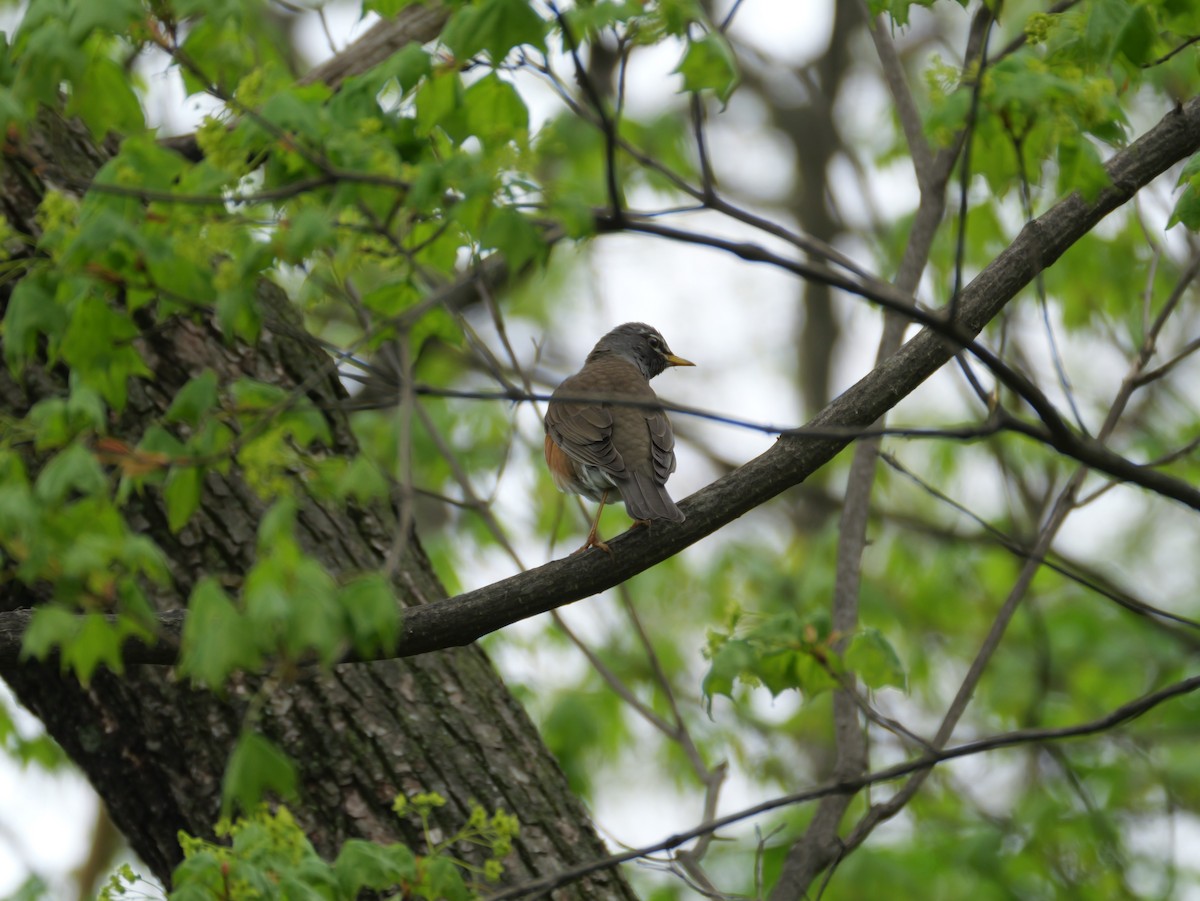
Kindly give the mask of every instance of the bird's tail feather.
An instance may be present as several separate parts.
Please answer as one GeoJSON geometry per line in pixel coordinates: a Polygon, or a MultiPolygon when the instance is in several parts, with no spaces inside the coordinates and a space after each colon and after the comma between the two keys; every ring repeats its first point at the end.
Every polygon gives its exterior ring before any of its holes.
{"type": "Polygon", "coordinates": [[[632,518],[640,520],[652,520],[661,519],[681,523],[686,517],[667,492],[665,486],[659,484],[649,473],[633,473],[631,478],[622,482],[619,487],[627,512],[632,518]]]}

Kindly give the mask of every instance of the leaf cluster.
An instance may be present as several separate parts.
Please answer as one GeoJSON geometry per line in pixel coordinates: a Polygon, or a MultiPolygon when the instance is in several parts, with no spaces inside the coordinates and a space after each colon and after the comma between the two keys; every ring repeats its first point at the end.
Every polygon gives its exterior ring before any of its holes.
{"type": "MultiPolygon", "coordinates": [[[[517,828],[515,819],[500,811],[489,816],[482,806],[473,805],[470,820],[456,833],[428,846],[426,853],[420,855],[401,843],[380,844],[354,839],[345,842],[332,863],[319,857],[286,807],[258,808],[251,814],[217,825],[218,843],[183,834],[179,837],[186,859],[176,868],[169,898],[178,901],[303,898],[352,901],[366,891],[398,894],[402,897],[435,901],[466,901],[480,896],[475,881],[496,882],[503,870],[500,860],[507,853],[517,828]],[[481,869],[454,857],[451,849],[460,842],[487,845],[493,850],[481,869]]],[[[420,794],[411,798],[397,797],[396,814],[416,813],[425,824],[430,810],[444,802],[435,795],[420,794]]]]}

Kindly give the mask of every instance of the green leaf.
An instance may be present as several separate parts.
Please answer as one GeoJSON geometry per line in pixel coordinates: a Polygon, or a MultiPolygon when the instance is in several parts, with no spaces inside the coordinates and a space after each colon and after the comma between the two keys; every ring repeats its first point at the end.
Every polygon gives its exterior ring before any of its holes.
{"type": "Polygon", "coordinates": [[[244,281],[225,287],[220,286],[223,280],[219,278],[216,302],[217,321],[221,329],[227,336],[239,338],[251,344],[256,342],[261,326],[261,317],[255,292],[252,285],[244,281]]]}
{"type": "Polygon", "coordinates": [[[690,92],[713,91],[723,104],[727,103],[739,80],[735,56],[726,38],[721,33],[711,32],[696,40],[690,40],[684,55],[675,71],[683,76],[684,90],[690,92]]]}
{"type": "Polygon", "coordinates": [[[702,21],[705,17],[704,9],[698,0],[658,0],[656,12],[663,31],[667,34],[682,38],[692,24],[702,21]]]}
{"type": "Polygon", "coordinates": [[[1089,5],[1085,38],[1089,48],[1098,55],[1101,63],[1108,63],[1119,53],[1135,66],[1151,61],[1153,46],[1157,36],[1153,20],[1148,11],[1142,4],[1129,2],[1125,0],[1099,0],[1089,5]]]}
{"type": "Polygon", "coordinates": [[[21,653],[22,659],[32,659],[43,661],[57,648],[72,640],[80,627],[79,615],[58,605],[42,605],[34,609],[28,626],[23,636],[21,653]]]}
{"type": "Polygon", "coordinates": [[[26,877],[11,895],[6,896],[5,901],[42,901],[51,897],[50,888],[40,876],[34,874],[26,877]]]}
{"type": "Polygon", "coordinates": [[[1184,189],[1176,203],[1168,222],[1168,228],[1181,223],[1189,230],[1195,232],[1200,230],[1200,188],[1190,185],[1184,189]]]}
{"type": "Polygon", "coordinates": [[[364,0],[363,5],[363,12],[374,12],[384,18],[393,16],[405,8],[422,0],[364,0]]]}
{"type": "Polygon", "coordinates": [[[1086,201],[1092,202],[1103,189],[1111,184],[1110,178],[1094,145],[1087,139],[1064,141],[1058,149],[1059,174],[1057,188],[1062,195],[1076,189],[1086,201]]]}
{"type": "Polygon", "coordinates": [[[272,48],[268,41],[250,41],[241,29],[242,23],[229,18],[221,18],[210,15],[197,17],[192,27],[188,29],[182,49],[189,59],[196,61],[198,72],[189,67],[180,67],[188,93],[201,93],[210,87],[209,81],[231,95],[238,83],[256,67],[264,63],[263,54],[272,48]]]}
{"type": "Polygon", "coordinates": [[[485,247],[496,249],[504,254],[511,272],[519,272],[528,262],[544,260],[548,249],[541,232],[528,218],[512,208],[502,207],[493,212],[480,238],[485,247]]]}
{"type": "Polygon", "coordinates": [[[258,554],[265,555],[285,544],[294,545],[294,532],[297,509],[295,502],[290,499],[281,499],[268,510],[260,522],[257,541],[258,554]]]}
{"type": "Polygon", "coordinates": [[[332,443],[332,437],[326,416],[314,406],[308,398],[299,398],[294,407],[282,415],[278,421],[278,428],[289,435],[298,447],[307,447],[316,440],[328,446],[332,443]]]}
{"type": "Polygon", "coordinates": [[[57,347],[68,323],[67,312],[55,301],[56,281],[47,272],[34,272],[20,280],[13,289],[4,318],[4,351],[7,364],[14,375],[19,375],[25,364],[36,352],[39,336],[48,336],[51,350],[57,347]]]}
{"type": "Polygon", "coordinates": [[[1177,184],[1184,187],[1168,221],[1168,228],[1180,223],[1192,231],[1200,231],[1200,152],[1188,159],[1183,168],[1177,184]]]}
{"type": "Polygon", "coordinates": [[[389,653],[394,649],[399,632],[400,620],[400,608],[391,586],[382,574],[372,573],[358,577],[341,588],[337,600],[349,619],[351,639],[356,650],[365,658],[377,651],[389,653]]]}
{"type": "Polygon", "coordinates": [[[391,77],[395,77],[403,92],[407,93],[432,72],[432,63],[430,55],[420,44],[410,43],[399,51],[391,55],[384,64],[391,77]]]}
{"type": "Polygon", "coordinates": [[[281,387],[248,378],[240,378],[230,386],[230,394],[239,411],[248,411],[266,409],[282,403],[288,396],[286,391],[281,387]]]}
{"type": "Polygon", "coordinates": [[[252,811],[271,793],[285,800],[296,797],[297,774],[294,762],[275,745],[263,736],[255,732],[243,731],[232,753],[226,769],[222,789],[222,817],[230,817],[237,807],[246,812],[252,811]]]}
{"type": "MultiPolygon", "coordinates": [[[[457,123],[453,120],[460,112],[463,96],[463,90],[461,80],[457,73],[452,71],[440,71],[422,82],[415,95],[416,115],[416,126],[418,134],[428,135],[437,127],[457,131],[457,123]]],[[[437,173],[437,167],[426,166],[423,171],[437,173]]]]}
{"type": "Polygon", "coordinates": [[[1200,176],[1200,152],[1191,156],[1183,166],[1181,173],[1177,182],[1177,186],[1184,184],[1193,180],[1200,176]]]}
{"type": "Polygon", "coordinates": [[[330,89],[322,83],[313,83],[288,89],[275,94],[264,104],[261,114],[264,120],[274,124],[277,128],[314,141],[320,141],[328,130],[329,121],[325,113],[325,105],[330,95],[330,89]]]}
{"type": "Polygon", "coordinates": [[[185,446],[173,435],[160,425],[154,424],[147,429],[138,445],[138,450],[149,453],[160,454],[173,458],[185,456],[186,452],[185,446]]]}
{"type": "MultiPolygon", "coordinates": [[[[208,459],[224,456],[235,442],[235,434],[228,425],[214,418],[204,420],[200,430],[187,441],[186,449],[192,456],[208,459]]],[[[228,460],[217,460],[211,464],[220,472],[224,472],[228,466],[228,460]]]]}
{"type": "Polygon", "coordinates": [[[87,686],[93,673],[102,663],[119,676],[124,670],[120,651],[126,639],[135,635],[143,640],[151,634],[127,617],[121,616],[112,621],[100,614],[86,614],[81,617],[82,623],[75,637],[63,646],[63,666],[72,670],[83,686],[87,686]]]}
{"type": "Polygon", "coordinates": [[[291,554],[274,553],[255,564],[247,576],[243,596],[247,618],[262,639],[277,642],[280,651],[297,660],[314,651],[327,665],[344,651],[347,639],[346,617],[339,603],[336,584],[315,559],[291,554]]]}
{"type": "MultiPolygon", "coordinates": [[[[97,142],[110,133],[131,134],[142,130],[145,126],[142,108],[128,75],[119,63],[105,55],[103,51],[92,51],[86,71],[73,85],[67,109],[69,114],[80,116],[97,142]]],[[[86,5],[105,7],[106,2],[86,5]]]]}
{"type": "Polygon", "coordinates": [[[134,185],[159,191],[171,191],[188,169],[188,161],[176,152],[160,145],[150,132],[129,137],[122,142],[119,154],[101,170],[102,175],[97,177],[99,183],[134,185]]]}
{"type": "Polygon", "coordinates": [[[528,135],[528,111],[524,102],[514,87],[494,74],[490,74],[471,85],[466,91],[464,97],[468,129],[475,134],[486,149],[490,150],[512,141],[524,143],[528,135]]]}
{"type": "Polygon", "coordinates": [[[42,505],[35,500],[28,484],[23,477],[7,472],[4,479],[0,479],[0,534],[7,536],[29,534],[37,529],[42,505]]]}
{"type": "Polygon", "coordinates": [[[180,389],[166,413],[166,421],[171,422],[184,422],[194,428],[205,414],[216,405],[218,398],[217,374],[212,369],[208,369],[200,375],[190,380],[180,389]]]}
{"type": "Polygon", "coordinates": [[[904,688],[906,684],[906,678],[902,664],[895,650],[877,629],[864,629],[853,637],[843,659],[846,667],[858,675],[869,688],[874,689],[889,686],[904,688]]]}
{"type": "Polygon", "coordinates": [[[96,432],[103,432],[107,423],[107,407],[99,393],[81,384],[74,384],[67,401],[66,410],[69,421],[81,431],[88,428],[96,432]]]}
{"type": "Polygon", "coordinates": [[[98,296],[89,295],[77,299],[62,344],[62,356],[84,384],[98,391],[116,411],[123,410],[127,394],[127,380],[132,376],[152,376],[134,345],[134,340],[140,332],[126,313],[114,309],[98,296]]]}
{"type": "Polygon", "coordinates": [[[815,669],[810,664],[814,662],[811,653],[787,649],[764,654],[756,660],[753,672],[774,697],[792,689],[810,691],[805,677],[815,669]]]}
{"type": "Polygon", "coordinates": [[[342,847],[333,866],[343,898],[357,898],[363,889],[380,891],[396,886],[415,882],[418,874],[416,857],[407,847],[398,844],[382,845],[358,839],[348,839],[342,847]]]}
{"type": "Polygon", "coordinates": [[[415,888],[417,896],[432,901],[470,901],[472,895],[465,885],[461,871],[452,860],[442,856],[425,858],[421,881],[415,888]]]}
{"type": "Polygon", "coordinates": [[[83,445],[75,444],[58,454],[43,468],[36,481],[35,496],[44,504],[60,504],[72,491],[85,495],[102,494],[107,492],[108,482],[100,463],[83,445]]]}
{"type": "Polygon", "coordinates": [[[319,248],[326,246],[335,236],[328,211],[322,208],[311,208],[303,210],[283,222],[276,235],[280,257],[289,262],[298,263],[310,256],[319,248]]]}
{"type": "Polygon", "coordinates": [[[99,665],[104,664],[117,674],[124,672],[120,651],[126,639],[132,636],[145,640],[151,636],[149,632],[128,617],[119,616],[112,620],[101,614],[80,614],[55,605],[46,605],[35,609],[23,640],[22,657],[44,660],[56,649],[60,650],[63,670],[72,670],[85,687],[99,665]]]}
{"type": "Polygon", "coordinates": [[[125,33],[130,25],[144,17],[146,12],[141,0],[107,0],[98,3],[86,2],[70,4],[70,23],[69,34],[73,42],[81,43],[96,30],[119,35],[125,33]]]}
{"type": "Polygon", "coordinates": [[[214,577],[205,577],[198,582],[190,595],[187,618],[182,631],[179,670],[180,675],[191,678],[196,683],[214,688],[223,685],[229,674],[238,669],[256,670],[261,664],[261,657],[252,632],[247,629],[245,621],[214,577]]]}
{"type": "Polygon", "coordinates": [[[756,664],[757,656],[749,643],[743,640],[734,639],[725,641],[712,656],[709,670],[702,681],[702,690],[708,702],[710,716],[712,699],[718,695],[724,695],[731,698],[734,686],[738,678],[756,664]]]}
{"type": "Polygon", "coordinates": [[[1158,34],[1153,17],[1144,4],[1135,5],[1116,40],[1116,50],[1135,66],[1141,66],[1152,62],[1155,57],[1154,48],[1158,38],[1158,34]]]}
{"type": "Polygon", "coordinates": [[[168,525],[171,532],[176,533],[185,526],[197,509],[202,495],[204,467],[192,465],[172,466],[167,476],[163,491],[168,517],[168,525]]]}
{"type": "Polygon", "coordinates": [[[526,44],[545,51],[546,22],[533,10],[528,0],[484,0],[476,5],[463,6],[454,13],[443,30],[441,37],[443,43],[459,60],[469,58],[482,51],[487,51],[493,65],[499,65],[514,47],[526,44]]]}
{"type": "Polygon", "coordinates": [[[361,454],[354,457],[341,473],[336,483],[335,492],[339,498],[353,498],[361,503],[386,497],[389,492],[387,481],[380,469],[366,456],[361,454]]]}
{"type": "Polygon", "coordinates": [[[39,401],[29,413],[29,422],[35,432],[35,445],[38,450],[45,450],[64,446],[81,434],[87,432],[102,432],[107,424],[106,419],[107,408],[98,394],[85,386],[77,384],[68,398],[54,397],[39,401]]]}

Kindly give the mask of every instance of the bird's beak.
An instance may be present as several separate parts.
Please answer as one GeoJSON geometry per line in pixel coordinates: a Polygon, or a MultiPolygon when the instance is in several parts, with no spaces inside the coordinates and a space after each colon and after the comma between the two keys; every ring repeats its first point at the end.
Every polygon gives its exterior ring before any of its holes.
{"type": "Polygon", "coordinates": [[[683,358],[670,353],[663,355],[670,366],[695,366],[696,364],[683,358]]]}

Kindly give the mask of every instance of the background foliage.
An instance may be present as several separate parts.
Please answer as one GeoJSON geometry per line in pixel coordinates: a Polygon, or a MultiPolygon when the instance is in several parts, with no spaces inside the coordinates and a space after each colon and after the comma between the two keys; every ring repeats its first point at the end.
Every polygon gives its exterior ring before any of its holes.
{"type": "MultiPolygon", "coordinates": [[[[14,143],[58,103],[119,150],[90,184],[56,184],[43,198],[36,254],[18,254],[9,233],[3,359],[15,375],[41,358],[70,370],[70,392],[5,421],[0,451],[0,536],[5,578],[53,590],[24,637],[28,656],[52,653],[85,684],[99,666],[122,672],[121,643],[157,627],[144,591],[167,580],[169,560],[122,515],[131,495],[160,491],[177,532],[200,505],[206,471],[238,467],[272,508],[258,531],[258,560],[240,587],[207,578],[190,595],[179,676],[219,692],[235,672],[389,653],[400,625],[386,572],[327,572],[294,538],[297,491],[329,503],[393,503],[417,532],[451,591],[483,584],[572,547],[583,518],[539,470],[538,403],[507,400],[546,392],[611,324],[647,318],[701,368],[659,386],[671,399],[739,418],[793,427],[868,369],[882,328],[864,299],[785,275],[763,282],[747,263],[707,270],[721,238],[759,243],[769,264],[800,258],[896,281],[924,305],[954,309],[958,291],[1036,217],[1073,190],[1092,200],[1110,184],[1103,163],[1198,90],[1200,9],[1186,2],[828,4],[826,41],[807,54],[776,54],[760,23],[786,14],[761,0],[710,7],[698,0],[550,3],[516,0],[452,2],[438,41],[405,47],[335,85],[304,79],[289,30],[316,17],[284,3],[33,0],[0,50],[0,118],[14,143]],[[133,435],[109,432],[132,380],[155,378],[137,338],[169,318],[214,314],[230,341],[254,345],[272,310],[255,287],[260,276],[282,285],[294,304],[284,323],[322,340],[351,387],[359,457],[330,456],[327,419],[305,398],[260,381],[197,373],[160,421],[133,435]],[[147,115],[165,72],[208,109],[191,138],[166,140],[147,115]],[[948,211],[923,251],[918,223],[948,197],[948,211]]],[[[847,453],[804,486],[605,595],[486,640],[575,787],[621,843],[649,844],[714,816],[852,774],[855,740],[873,771],[961,741],[1084,724],[1195,672],[1196,511],[1085,470],[1061,452],[991,427],[997,410],[1034,422],[1030,409],[974,361],[948,368],[900,405],[892,423],[925,431],[885,440],[862,549],[847,453]]],[[[1194,695],[1083,740],[1033,740],[940,766],[906,799],[902,782],[877,785],[847,801],[842,847],[808,891],[828,897],[1181,897],[1200,886],[1194,695]]],[[[1200,226],[1200,167],[1194,157],[1117,211],[1048,270],[985,331],[982,342],[1046,393],[1067,423],[1126,457],[1195,485],[1196,228],[1200,226]]],[[[648,898],[786,894],[798,886],[784,863],[819,808],[808,802],[740,822],[631,874],[648,898]]],[[[289,796],[289,763],[248,722],[225,779],[226,815],[249,812],[242,838],[287,825],[255,810],[261,795],[289,796]]],[[[685,496],[765,446],[761,433],[674,414],[685,445],[673,491],[685,496]]],[[[25,767],[62,765],[52,745],[21,733],[0,710],[5,749],[25,767]]],[[[321,866],[300,835],[285,834],[292,862],[321,866]]],[[[189,874],[225,852],[194,845],[189,874]]],[[[364,2],[363,11],[395,16],[407,2],[364,2]]],[[[625,529],[622,511],[608,512],[606,533],[625,529]]]]}

